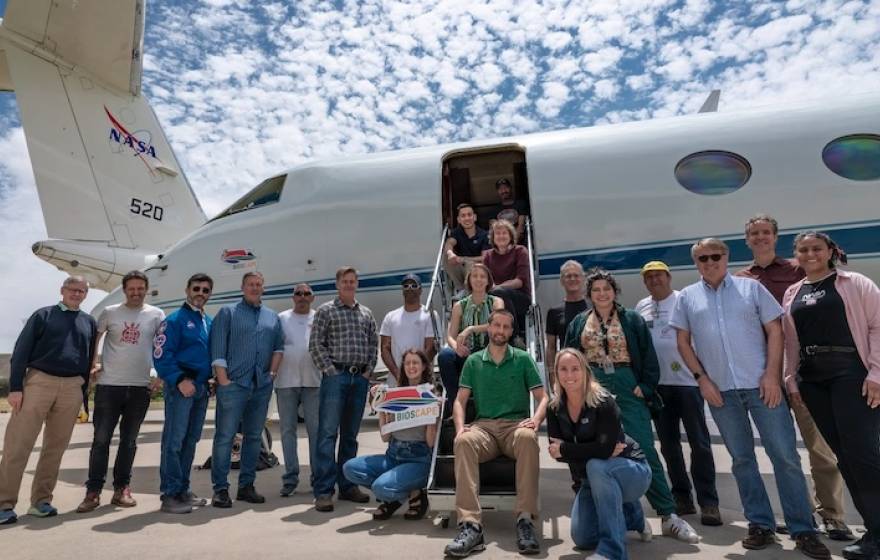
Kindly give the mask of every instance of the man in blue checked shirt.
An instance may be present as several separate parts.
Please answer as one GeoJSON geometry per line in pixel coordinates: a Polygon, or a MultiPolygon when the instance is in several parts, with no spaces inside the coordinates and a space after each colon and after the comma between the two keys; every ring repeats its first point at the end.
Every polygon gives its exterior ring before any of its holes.
{"type": "Polygon", "coordinates": [[[192,506],[205,506],[206,500],[195,496],[190,487],[190,474],[197,444],[201,437],[209,399],[208,382],[211,377],[211,362],[208,342],[212,319],[203,311],[213,288],[213,280],[206,274],[196,273],[187,280],[185,303],[162,323],[153,341],[153,365],[164,384],[165,421],[161,441],[160,474],[161,510],[167,513],[183,514],[192,512],[192,506]]]}
{"type": "Polygon", "coordinates": [[[283,355],[283,331],[277,313],[261,304],[264,280],[261,273],[254,271],[245,274],[242,279],[242,300],[219,311],[213,322],[210,335],[211,362],[217,381],[217,404],[212,459],[213,507],[231,508],[228,478],[233,440],[240,427],[243,436],[237,494],[236,499],[252,503],[263,503],[266,499],[255,491],[254,483],[263,430],[274,381],[283,355]]]}

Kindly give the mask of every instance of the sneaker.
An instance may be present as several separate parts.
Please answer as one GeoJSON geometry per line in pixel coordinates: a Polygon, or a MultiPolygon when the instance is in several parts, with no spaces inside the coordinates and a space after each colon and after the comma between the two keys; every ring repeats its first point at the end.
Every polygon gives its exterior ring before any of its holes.
{"type": "Polygon", "coordinates": [[[800,551],[806,556],[819,560],[831,560],[831,554],[829,550],[819,539],[817,533],[802,533],[794,536],[796,543],[795,548],[800,551]]]}
{"type": "Polygon", "coordinates": [[[316,511],[323,512],[332,512],[334,509],[334,505],[332,495],[328,494],[317,496],[314,503],[316,511]]]}
{"type": "Polygon", "coordinates": [[[243,501],[254,504],[261,504],[266,502],[265,497],[256,492],[254,485],[246,485],[248,486],[239,487],[237,492],[236,499],[237,500],[243,501]]]}
{"type": "Polygon", "coordinates": [[[42,518],[51,517],[56,516],[58,512],[56,508],[47,502],[41,502],[37,504],[30,507],[27,513],[32,516],[42,518]]]}
{"type": "Polygon", "coordinates": [[[662,534],[665,536],[671,536],[681,541],[693,544],[699,542],[699,536],[691,526],[683,519],[674,514],[670,514],[663,519],[662,524],[662,534]]]}
{"type": "Polygon", "coordinates": [[[187,514],[192,512],[192,507],[187,496],[184,495],[180,496],[162,496],[160,511],[167,513],[178,514],[187,514]]]}
{"type": "Polygon", "coordinates": [[[121,507],[127,508],[136,506],[137,502],[133,498],[129,486],[127,486],[115,490],[111,500],[111,504],[121,507]]]}
{"type": "Polygon", "coordinates": [[[86,496],[77,508],[76,511],[78,513],[85,513],[93,511],[100,505],[100,492],[87,491],[86,496]]]}
{"type": "Polygon", "coordinates": [[[855,536],[843,520],[829,519],[822,520],[822,529],[828,536],[831,540],[844,541],[850,541],[855,539],[855,536]]]}
{"type": "Polygon", "coordinates": [[[540,552],[540,546],[535,531],[534,525],[530,519],[521,518],[516,522],[517,542],[517,546],[520,554],[527,555],[536,554],[540,552]]]}
{"type": "MultiPolygon", "coordinates": [[[[866,534],[859,539],[854,543],[843,548],[842,555],[846,560],[875,560],[880,557],[880,547],[871,537],[866,534]]],[[[2,512],[0,512],[0,518],[2,518],[2,512]]]]}
{"type": "Polygon", "coordinates": [[[17,522],[17,516],[13,509],[4,509],[0,511],[0,525],[12,524],[17,522]]]}
{"type": "Polygon", "coordinates": [[[369,496],[365,493],[361,491],[359,487],[355,486],[345,491],[340,491],[339,499],[353,502],[358,503],[368,503],[370,500],[369,496]]]}
{"type": "Polygon", "coordinates": [[[229,495],[228,489],[223,489],[214,493],[212,500],[213,507],[222,508],[232,508],[232,501],[229,495]]]}
{"type": "Polygon", "coordinates": [[[696,514],[696,508],[690,496],[675,496],[675,509],[676,514],[680,516],[683,515],[696,514]]]}
{"type": "Polygon", "coordinates": [[[705,506],[701,508],[701,524],[705,526],[721,526],[723,523],[718,506],[705,506]]]}
{"type": "Polygon", "coordinates": [[[746,538],[742,540],[742,546],[747,549],[752,550],[758,550],[766,548],[769,545],[774,544],[778,541],[773,530],[760,527],[761,526],[750,526],[748,530],[748,534],[746,538]]]}
{"type": "Polygon", "coordinates": [[[651,527],[646,521],[644,528],[640,531],[638,531],[639,539],[643,542],[651,542],[653,538],[653,532],[651,527]]]}
{"type": "Polygon", "coordinates": [[[594,553],[584,559],[587,560],[612,560],[598,553],[594,553]]]}
{"type": "Polygon", "coordinates": [[[202,507],[206,506],[208,502],[207,499],[199,497],[193,492],[191,490],[186,492],[185,492],[181,499],[187,500],[190,506],[198,507],[202,507]]]}
{"type": "Polygon", "coordinates": [[[482,530],[480,526],[469,522],[461,523],[459,533],[451,543],[446,546],[444,552],[446,556],[461,557],[465,557],[474,552],[486,549],[482,530]]]}
{"type": "Polygon", "coordinates": [[[294,485],[284,484],[279,493],[279,497],[289,497],[294,494],[296,490],[296,486],[294,485]]]}

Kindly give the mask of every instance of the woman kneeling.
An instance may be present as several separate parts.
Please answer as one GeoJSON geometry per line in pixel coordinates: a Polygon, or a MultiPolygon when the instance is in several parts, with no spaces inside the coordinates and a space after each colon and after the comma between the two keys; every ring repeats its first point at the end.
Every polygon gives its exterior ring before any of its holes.
{"type": "Polygon", "coordinates": [[[624,560],[628,558],[625,543],[626,530],[638,531],[644,540],[649,540],[651,533],[647,526],[640,501],[651,483],[652,473],[638,444],[624,433],[615,400],[592,376],[583,354],[568,347],[557,354],[555,368],[554,398],[549,407],[547,416],[550,455],[559,461],[568,463],[576,495],[571,514],[571,534],[576,546],[582,549],[595,549],[595,553],[587,559],[599,560],[603,559],[624,560]]]}
{"type": "MultiPolygon", "coordinates": [[[[382,440],[390,443],[385,455],[377,455],[357,457],[346,462],[343,467],[344,476],[353,483],[370,488],[381,504],[372,515],[375,520],[389,519],[405,499],[409,499],[409,507],[404,517],[409,520],[421,519],[427,511],[428,503],[426,488],[437,425],[433,424],[426,426],[417,426],[382,435],[382,440]]],[[[403,353],[400,369],[402,373],[398,382],[399,387],[413,386],[431,382],[431,364],[422,350],[410,349],[403,353]]],[[[390,414],[379,412],[379,429],[390,421],[390,414]]]]}

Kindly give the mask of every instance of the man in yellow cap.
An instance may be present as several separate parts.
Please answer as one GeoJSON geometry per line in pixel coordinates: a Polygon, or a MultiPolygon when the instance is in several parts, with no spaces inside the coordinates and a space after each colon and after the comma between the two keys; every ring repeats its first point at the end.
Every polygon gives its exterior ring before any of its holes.
{"type": "Polygon", "coordinates": [[[701,510],[702,525],[722,525],[715,481],[715,467],[704,412],[704,402],[696,380],[677,350],[676,331],[668,324],[678,293],[671,286],[671,272],[663,261],[650,261],[643,266],[641,273],[646,288],[650,295],[639,302],[635,308],[645,320],[649,328],[660,366],[661,376],[657,391],[664,403],[664,408],[654,420],[671,483],[678,516],[696,513],[691,491],[692,485],[687,473],[681,445],[681,426],[683,423],[691,449],[691,476],[701,510]]]}

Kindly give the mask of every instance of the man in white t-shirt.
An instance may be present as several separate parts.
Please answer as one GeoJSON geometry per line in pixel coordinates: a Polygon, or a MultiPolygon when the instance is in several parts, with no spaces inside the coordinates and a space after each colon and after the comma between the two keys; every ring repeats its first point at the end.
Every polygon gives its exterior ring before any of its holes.
{"type": "Polygon", "coordinates": [[[641,272],[644,283],[650,295],[639,302],[635,309],[645,319],[650,331],[659,362],[661,374],[657,391],[664,403],[662,411],[654,418],[662,453],[666,462],[678,515],[696,513],[682,451],[680,430],[683,423],[691,449],[691,476],[701,510],[701,522],[705,525],[721,525],[715,477],[715,469],[708,429],[705,420],[704,403],[697,382],[677,350],[676,330],[668,324],[678,293],[671,288],[671,274],[667,265],[660,261],[651,261],[644,265],[641,272]]]}
{"type": "Polygon", "coordinates": [[[423,350],[431,363],[436,353],[433,325],[429,314],[421,306],[421,283],[417,274],[406,274],[402,281],[403,306],[391,311],[385,316],[380,329],[380,337],[381,357],[389,372],[387,383],[389,387],[396,387],[400,372],[400,366],[403,353],[410,348],[423,350]]]}
{"type": "Polygon", "coordinates": [[[299,482],[300,470],[297,449],[298,410],[301,404],[308,436],[310,469],[314,473],[319,417],[321,373],[312,360],[308,347],[315,311],[310,309],[315,298],[311,287],[304,282],[295,286],[293,293],[293,308],[278,314],[284,334],[284,353],[275,384],[285,468],[280,496],[287,497],[294,493],[299,482]]]}
{"type": "Polygon", "coordinates": [[[76,511],[82,513],[92,511],[98,507],[108,468],[110,444],[118,423],[119,427],[119,443],[113,471],[114,492],[111,503],[120,507],[132,507],[137,504],[131,495],[130,486],[132,467],[137,448],[137,437],[149,406],[151,394],[161,383],[160,379],[151,376],[153,339],[166,315],[161,309],[144,303],[150,282],[143,272],[131,271],[123,277],[122,284],[125,303],[105,307],[98,319],[98,340],[105,334],[101,364],[97,364],[92,372],[92,381],[97,383],[94,400],[94,438],[91,446],[86,496],[76,511]]]}

